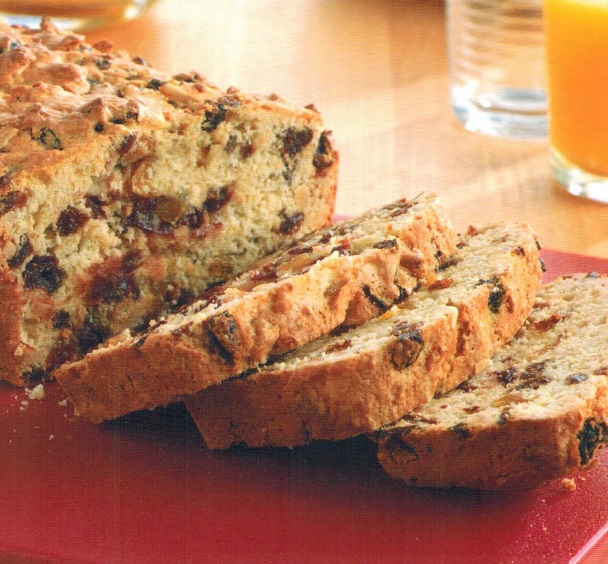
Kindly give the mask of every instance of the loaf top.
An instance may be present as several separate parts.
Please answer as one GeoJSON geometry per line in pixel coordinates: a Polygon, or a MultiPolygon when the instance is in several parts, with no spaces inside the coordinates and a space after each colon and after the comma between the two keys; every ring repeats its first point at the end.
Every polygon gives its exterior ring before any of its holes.
{"type": "MultiPolygon", "coordinates": [[[[275,95],[260,97],[247,95],[234,88],[222,91],[195,71],[170,77],[151,67],[140,57],[130,57],[126,52],[114,50],[110,42],[104,40],[89,46],[82,35],[58,31],[49,19],[43,19],[40,29],[0,26],[0,181],[0,191],[8,181],[8,174],[33,166],[36,170],[63,158],[72,151],[83,150],[83,145],[119,135],[132,128],[179,128],[181,124],[196,119],[204,131],[212,132],[236,106],[245,112],[250,105],[258,111],[287,112],[294,110],[275,95]]],[[[298,143],[306,142],[295,134],[291,137],[285,134],[283,149],[287,154],[298,151],[298,143]]],[[[300,117],[319,122],[318,112],[311,105],[298,111],[300,117]]]]}

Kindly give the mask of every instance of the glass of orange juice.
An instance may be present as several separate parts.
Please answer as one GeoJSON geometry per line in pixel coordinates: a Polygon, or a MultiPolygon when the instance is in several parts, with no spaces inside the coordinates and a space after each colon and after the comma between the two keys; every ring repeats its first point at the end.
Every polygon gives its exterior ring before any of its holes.
{"type": "Polygon", "coordinates": [[[549,107],[549,134],[552,154],[551,158],[555,177],[570,193],[608,203],[608,0],[544,0],[544,18],[547,52],[549,107]]]}
{"type": "Polygon", "coordinates": [[[0,0],[0,21],[4,20],[7,24],[19,24],[34,28],[38,28],[42,16],[50,16],[57,27],[65,29],[78,30],[90,29],[117,22],[133,19],[141,15],[154,0],[0,0]]]}

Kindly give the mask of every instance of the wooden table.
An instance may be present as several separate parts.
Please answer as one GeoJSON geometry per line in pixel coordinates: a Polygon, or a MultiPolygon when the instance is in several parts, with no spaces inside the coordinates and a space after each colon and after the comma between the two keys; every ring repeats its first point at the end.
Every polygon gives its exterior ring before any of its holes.
{"type": "Polygon", "coordinates": [[[450,111],[448,95],[443,0],[224,0],[218,3],[201,0],[158,0],[142,19],[90,33],[91,40],[107,37],[117,46],[144,57],[153,65],[171,74],[196,69],[222,88],[234,85],[253,93],[275,93],[302,105],[314,102],[332,130],[342,157],[337,212],[352,215],[403,196],[411,197],[424,189],[439,194],[457,228],[504,219],[528,221],[538,232],[542,246],[608,257],[608,206],[567,195],[552,179],[546,143],[492,138],[465,131],[450,111]]]}

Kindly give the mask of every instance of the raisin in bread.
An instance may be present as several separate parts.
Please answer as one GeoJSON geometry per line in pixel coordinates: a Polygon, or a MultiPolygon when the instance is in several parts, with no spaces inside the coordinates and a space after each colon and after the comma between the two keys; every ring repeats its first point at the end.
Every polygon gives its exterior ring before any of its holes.
{"type": "Polygon", "coordinates": [[[338,157],[315,107],[295,108],[275,96],[253,97],[233,88],[222,92],[195,72],[169,77],[125,53],[114,51],[108,41],[89,46],[81,36],[59,32],[46,19],[39,30],[0,26],[0,298],[5,305],[0,313],[0,377],[16,384],[34,384],[64,362],[74,360],[117,331],[140,326],[245,269],[261,257],[332,221],[338,157]]]}
{"type": "Polygon", "coordinates": [[[529,488],[577,469],[589,467],[598,448],[605,446],[608,438],[608,279],[591,274],[566,276],[546,285],[539,292],[532,312],[525,325],[511,342],[497,353],[483,373],[465,382],[455,390],[437,398],[377,434],[378,458],[389,474],[414,486],[447,487],[462,487],[487,490],[529,488]]]}
{"type": "Polygon", "coordinates": [[[458,240],[433,195],[424,194],[411,201],[402,200],[368,213],[359,218],[319,230],[269,257],[228,284],[215,288],[205,296],[157,324],[142,335],[130,335],[127,331],[107,346],[89,353],[83,360],[60,367],[55,377],[80,413],[95,422],[117,417],[131,411],[169,403],[267,361],[270,355],[281,354],[339,326],[368,319],[408,296],[423,281],[436,279],[436,269],[456,248],[458,240]]]}
{"type": "Polygon", "coordinates": [[[314,439],[341,439],[375,430],[432,398],[437,391],[454,387],[472,373],[479,372],[496,348],[512,337],[529,313],[541,276],[538,245],[534,233],[523,224],[500,224],[471,232],[463,241],[460,250],[445,263],[436,280],[415,292],[408,300],[396,306],[378,318],[339,335],[321,338],[252,373],[213,386],[186,400],[186,404],[207,445],[212,448],[226,448],[236,443],[251,446],[289,446],[307,443],[314,439]]]}

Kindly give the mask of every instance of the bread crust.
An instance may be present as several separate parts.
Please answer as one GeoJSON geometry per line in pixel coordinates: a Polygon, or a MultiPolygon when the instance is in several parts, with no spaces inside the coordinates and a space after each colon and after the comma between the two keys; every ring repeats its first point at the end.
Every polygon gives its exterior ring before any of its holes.
{"type": "Polygon", "coordinates": [[[368,319],[407,297],[422,281],[436,279],[436,269],[455,249],[458,241],[434,195],[424,194],[412,200],[401,200],[370,212],[361,217],[320,230],[265,259],[206,299],[196,301],[142,336],[128,337],[123,341],[89,353],[83,360],[60,368],[55,374],[61,386],[81,414],[97,423],[135,410],[168,403],[266,362],[270,356],[286,352],[355,319],[368,319]]]}
{"type": "Polygon", "coordinates": [[[594,465],[596,452],[608,443],[608,359],[605,350],[608,278],[578,274],[560,278],[541,289],[530,317],[514,339],[496,354],[485,371],[459,388],[437,398],[377,433],[378,459],[388,474],[413,486],[489,490],[518,490],[536,487],[545,482],[594,465]]]}
{"type": "Polygon", "coordinates": [[[521,224],[491,226],[466,238],[464,248],[451,259],[457,264],[440,272],[438,279],[384,316],[337,337],[322,339],[250,374],[224,382],[185,400],[186,404],[209,448],[226,448],[234,444],[252,446],[293,446],[317,439],[336,440],[374,431],[429,400],[440,390],[449,389],[482,369],[490,356],[515,333],[529,312],[541,278],[538,246],[533,230],[521,224]]]}

